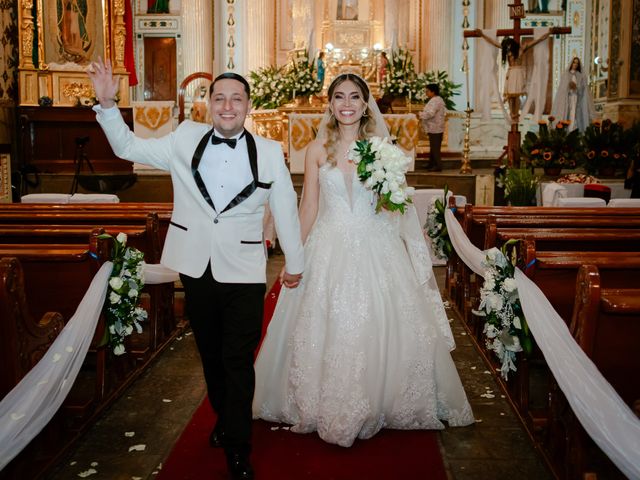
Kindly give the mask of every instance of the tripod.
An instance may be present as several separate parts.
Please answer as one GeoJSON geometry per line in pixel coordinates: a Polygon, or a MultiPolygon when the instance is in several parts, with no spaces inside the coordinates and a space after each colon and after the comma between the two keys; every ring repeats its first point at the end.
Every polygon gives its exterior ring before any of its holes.
{"type": "Polygon", "coordinates": [[[80,174],[82,170],[82,165],[84,161],[87,164],[91,173],[94,174],[95,172],[93,167],[85,151],[85,147],[90,139],[89,135],[84,137],[76,137],[75,140],[76,146],[74,162],[75,170],[70,192],[71,196],[76,193],[78,188],[78,182],[80,174]]]}

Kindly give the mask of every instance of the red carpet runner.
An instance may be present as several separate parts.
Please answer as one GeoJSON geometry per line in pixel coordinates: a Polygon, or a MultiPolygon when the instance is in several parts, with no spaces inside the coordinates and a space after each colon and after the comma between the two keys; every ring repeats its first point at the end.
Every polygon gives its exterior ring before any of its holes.
{"type": "MultiPolygon", "coordinates": [[[[432,431],[411,431],[383,430],[370,440],[357,440],[350,449],[326,443],[314,433],[305,435],[292,433],[278,425],[255,420],[253,430],[253,446],[252,461],[258,480],[344,480],[423,479],[438,480],[447,478],[437,442],[437,433],[432,431]]],[[[207,438],[216,419],[206,398],[195,413],[176,444],[157,478],[161,480],[183,480],[228,479],[228,474],[223,450],[209,447],[207,438]]],[[[277,281],[265,300],[265,328],[272,315],[280,288],[277,281]]]]}

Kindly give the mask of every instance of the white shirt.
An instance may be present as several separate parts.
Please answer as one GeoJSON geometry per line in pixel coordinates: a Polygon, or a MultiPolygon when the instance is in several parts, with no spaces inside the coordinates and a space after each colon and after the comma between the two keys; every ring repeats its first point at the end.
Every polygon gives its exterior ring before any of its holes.
{"type": "Polygon", "coordinates": [[[425,131],[433,134],[439,133],[443,133],[445,128],[445,119],[446,107],[444,101],[440,96],[437,95],[432,97],[426,105],[420,115],[425,131]]]}
{"type": "MultiPolygon", "coordinates": [[[[231,138],[238,139],[235,150],[223,143],[214,146],[210,140],[202,155],[198,170],[217,211],[219,214],[253,179],[250,166],[245,134],[239,140],[241,133],[231,138]]],[[[218,133],[214,131],[214,135],[221,137],[218,133]]]]}

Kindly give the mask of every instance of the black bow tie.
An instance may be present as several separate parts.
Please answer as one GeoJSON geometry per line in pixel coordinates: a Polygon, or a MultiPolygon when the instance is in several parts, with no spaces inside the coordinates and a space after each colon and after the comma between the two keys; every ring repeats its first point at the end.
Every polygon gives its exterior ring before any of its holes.
{"type": "Polygon", "coordinates": [[[230,147],[230,148],[235,149],[238,140],[244,136],[244,132],[243,132],[238,139],[232,138],[223,138],[219,137],[214,134],[212,134],[211,139],[211,141],[213,145],[217,145],[223,143],[224,143],[230,147]]]}

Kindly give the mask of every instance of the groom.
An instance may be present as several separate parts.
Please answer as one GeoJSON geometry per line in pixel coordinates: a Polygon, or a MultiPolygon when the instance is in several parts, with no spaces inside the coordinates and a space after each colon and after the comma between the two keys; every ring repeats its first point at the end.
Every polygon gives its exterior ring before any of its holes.
{"type": "Polygon", "coordinates": [[[210,402],[219,419],[210,436],[210,445],[224,447],[232,479],[251,479],[255,477],[249,460],[254,386],[253,356],[260,338],[266,285],[266,258],[263,237],[264,204],[268,202],[275,221],[281,246],[286,258],[286,268],[282,278],[286,287],[297,287],[304,264],[297,209],[297,200],[279,143],[256,136],[244,129],[244,122],[250,107],[250,86],[243,77],[234,73],[222,73],[212,83],[210,89],[210,111],[214,128],[186,120],[172,133],[157,139],[142,139],[135,136],[124,122],[114,100],[119,85],[112,75],[110,63],[100,60],[91,65],[89,73],[100,105],[95,107],[98,120],[117,156],[171,172],[174,195],[174,208],[161,260],[162,264],[179,272],[185,290],[186,310],[201,357],[210,402]]]}

